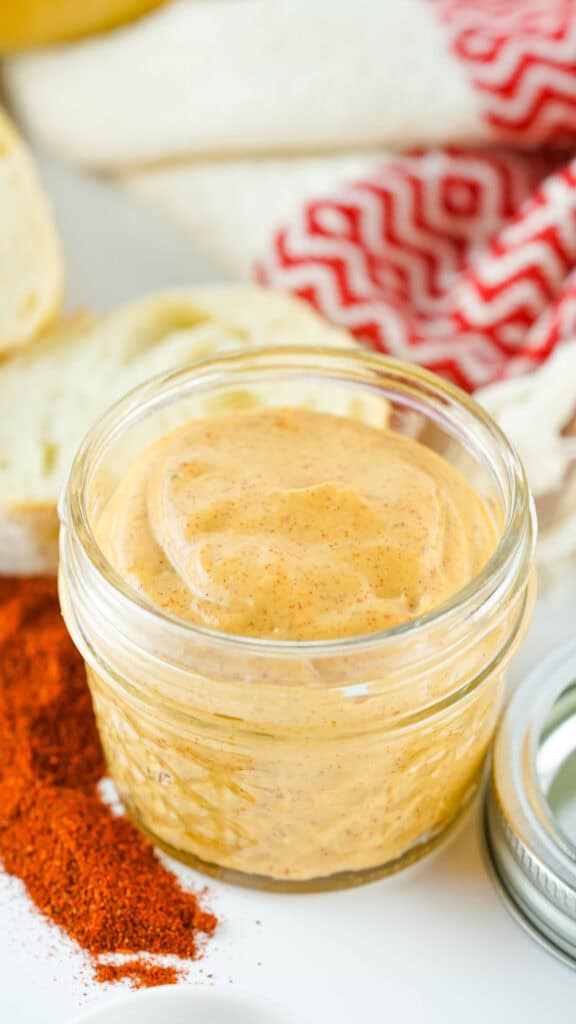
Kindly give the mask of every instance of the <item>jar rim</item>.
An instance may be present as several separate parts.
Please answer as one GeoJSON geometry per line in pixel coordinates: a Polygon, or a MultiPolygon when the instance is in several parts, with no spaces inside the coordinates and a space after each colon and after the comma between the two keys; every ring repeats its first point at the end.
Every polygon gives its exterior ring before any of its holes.
{"type": "MultiPolygon", "coordinates": [[[[519,560],[526,562],[526,574],[535,547],[536,523],[534,507],[523,466],[516,450],[489,414],[472,398],[454,385],[417,365],[363,349],[298,345],[255,347],[201,360],[188,367],[157,375],[134,388],[110,406],[86,434],[77,451],[59,505],[62,537],[70,521],[75,525],[82,549],[98,579],[128,608],[136,608],[149,622],[160,623],[173,634],[184,638],[197,637],[239,652],[283,657],[288,656],[332,657],[363,651],[405,638],[420,636],[432,627],[445,624],[456,613],[473,615],[495,599],[494,582],[499,574],[506,582],[519,560]],[[106,558],[96,540],[86,506],[84,481],[88,468],[96,461],[108,444],[124,430],[142,419],[142,412],[163,404],[185,384],[207,385],[221,383],[225,374],[241,364],[257,369],[262,366],[278,370],[283,368],[281,359],[319,359],[339,367],[356,364],[393,377],[409,378],[437,398],[446,400],[465,414],[470,421],[479,423],[487,435],[498,446],[510,493],[510,500],[501,536],[491,557],[474,577],[445,601],[423,614],[387,629],[335,639],[294,641],[255,637],[223,632],[199,625],[151,604],[125,581],[106,558]]],[[[318,374],[324,369],[317,364],[306,367],[318,374]]],[[[287,361],[284,367],[293,371],[297,363],[287,361]]]]}

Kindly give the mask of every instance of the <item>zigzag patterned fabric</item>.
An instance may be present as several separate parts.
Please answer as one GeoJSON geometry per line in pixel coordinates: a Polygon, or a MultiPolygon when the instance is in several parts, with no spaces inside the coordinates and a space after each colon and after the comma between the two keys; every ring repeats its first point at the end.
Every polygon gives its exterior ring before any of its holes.
{"type": "Polygon", "coordinates": [[[383,159],[380,172],[306,204],[295,221],[278,230],[256,272],[261,280],[297,293],[334,321],[382,352],[421,363],[469,390],[525,372],[541,364],[560,342],[576,335],[576,158],[570,159],[576,140],[576,0],[422,0],[436,15],[445,32],[447,50],[460,61],[476,94],[495,147],[482,150],[448,147],[383,159]]]}

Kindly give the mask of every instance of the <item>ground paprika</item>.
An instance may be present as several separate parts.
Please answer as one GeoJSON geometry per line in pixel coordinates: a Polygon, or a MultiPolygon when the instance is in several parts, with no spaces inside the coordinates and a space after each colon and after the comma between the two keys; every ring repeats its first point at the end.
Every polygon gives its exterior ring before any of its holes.
{"type": "Polygon", "coordinates": [[[149,955],[172,955],[191,960],[200,954],[199,936],[212,934],[217,923],[213,915],[203,910],[197,897],[181,888],[175,876],[163,867],[152,849],[126,817],[115,815],[99,796],[98,784],[106,772],[81,659],[69,639],[60,612],[54,580],[0,578],[0,843],[0,860],[7,872],[21,879],[36,907],[58,925],[91,956],[96,978],[104,982],[129,978],[136,987],[178,980],[178,969],[153,964],[149,955]],[[110,965],[103,954],[130,954],[130,962],[110,965]]]}

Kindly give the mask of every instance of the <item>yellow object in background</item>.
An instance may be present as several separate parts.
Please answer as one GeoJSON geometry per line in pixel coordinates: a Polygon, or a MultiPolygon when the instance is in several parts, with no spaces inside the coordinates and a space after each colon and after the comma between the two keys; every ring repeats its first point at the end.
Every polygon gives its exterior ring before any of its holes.
{"type": "Polygon", "coordinates": [[[165,0],[3,0],[0,4],[0,49],[4,51],[69,40],[115,27],[138,17],[165,2],[165,0]]]}

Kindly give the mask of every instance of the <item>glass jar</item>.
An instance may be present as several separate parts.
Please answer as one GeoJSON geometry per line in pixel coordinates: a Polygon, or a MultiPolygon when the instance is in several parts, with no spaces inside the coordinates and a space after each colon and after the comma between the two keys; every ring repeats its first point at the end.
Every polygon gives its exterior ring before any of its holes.
{"type": "Polygon", "coordinates": [[[151,840],[175,856],[220,877],[267,888],[312,890],[356,884],[399,869],[431,850],[461,813],[475,792],[500,707],[506,668],[527,626],[532,605],[535,519],[523,469],[513,449],[491,419],[467,396],[428,372],[364,351],[295,347],[229,355],[149,382],[112,407],[88,435],[77,454],[61,504],[60,596],[66,624],[85,661],[98,725],[109,769],[128,812],[151,840]],[[482,496],[498,530],[498,547],[482,571],[462,590],[435,610],[388,631],[336,641],[283,642],[228,635],[195,626],[151,606],[115,573],[95,542],[94,526],[104,505],[136,455],[149,443],[182,422],[224,409],[300,405],[355,418],[413,436],[455,464],[482,496]]]}

